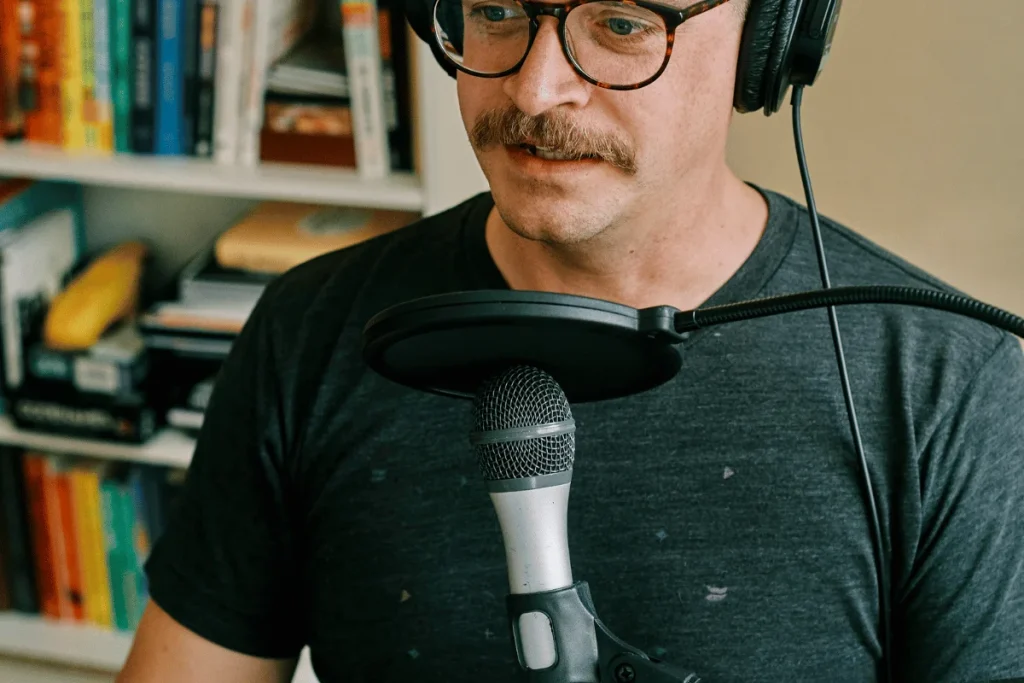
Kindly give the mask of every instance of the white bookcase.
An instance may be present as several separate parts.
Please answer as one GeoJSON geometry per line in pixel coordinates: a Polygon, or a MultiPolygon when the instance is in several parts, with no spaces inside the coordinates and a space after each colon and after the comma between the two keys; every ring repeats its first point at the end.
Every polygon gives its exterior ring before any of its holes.
{"type": "MultiPolygon", "coordinates": [[[[266,199],[411,210],[433,215],[486,188],[486,183],[468,143],[457,103],[454,82],[441,70],[426,46],[417,40],[412,43],[414,67],[414,139],[417,149],[419,172],[396,174],[383,180],[362,180],[354,171],[287,165],[232,167],[190,158],[78,155],[28,145],[0,143],[0,175],[72,180],[84,184],[89,250],[101,249],[129,237],[140,237],[152,243],[157,277],[170,277],[193,253],[249,206],[266,199]]],[[[60,623],[22,614],[0,613],[0,659],[14,657],[111,672],[118,672],[130,648],[132,635],[92,627],[60,623]]],[[[71,438],[17,429],[8,418],[0,415],[0,443],[88,456],[183,467],[190,463],[194,441],[178,431],[167,428],[144,445],[135,446],[71,438]]],[[[306,651],[293,683],[316,683],[306,651]]]]}

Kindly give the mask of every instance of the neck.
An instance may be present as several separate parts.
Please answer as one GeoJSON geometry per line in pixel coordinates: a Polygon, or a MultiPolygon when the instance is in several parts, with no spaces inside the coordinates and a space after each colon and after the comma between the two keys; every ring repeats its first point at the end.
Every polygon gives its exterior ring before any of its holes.
{"type": "Polygon", "coordinates": [[[724,167],[722,172],[709,178],[702,187],[688,187],[679,194],[687,199],[664,202],[651,202],[583,244],[552,244],[523,238],[507,227],[493,208],[486,225],[486,240],[494,261],[512,289],[544,291],[593,297],[638,308],[668,304],[685,311],[700,306],[737,271],[761,239],[767,219],[767,206],[762,196],[724,167]]]}

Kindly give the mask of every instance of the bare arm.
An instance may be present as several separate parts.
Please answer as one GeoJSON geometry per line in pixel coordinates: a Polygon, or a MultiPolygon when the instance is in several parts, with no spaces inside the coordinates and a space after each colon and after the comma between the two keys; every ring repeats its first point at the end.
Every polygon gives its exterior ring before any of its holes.
{"type": "Polygon", "coordinates": [[[173,680],[177,683],[286,683],[292,679],[297,660],[263,659],[225,649],[195,634],[176,622],[151,599],[143,615],[126,663],[115,683],[162,683],[173,680]]]}

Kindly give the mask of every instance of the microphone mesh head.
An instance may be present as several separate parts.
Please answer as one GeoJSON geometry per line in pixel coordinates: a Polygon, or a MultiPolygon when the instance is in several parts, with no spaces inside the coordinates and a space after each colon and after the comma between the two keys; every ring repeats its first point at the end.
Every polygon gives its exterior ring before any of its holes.
{"type": "MultiPolygon", "coordinates": [[[[572,417],[568,401],[561,387],[548,373],[532,366],[513,366],[484,382],[473,403],[473,412],[476,432],[481,435],[498,430],[535,427],[570,421],[572,417]]],[[[485,479],[489,481],[527,478],[572,470],[575,448],[574,432],[570,431],[531,438],[513,435],[494,443],[479,443],[475,445],[478,464],[485,479]]]]}

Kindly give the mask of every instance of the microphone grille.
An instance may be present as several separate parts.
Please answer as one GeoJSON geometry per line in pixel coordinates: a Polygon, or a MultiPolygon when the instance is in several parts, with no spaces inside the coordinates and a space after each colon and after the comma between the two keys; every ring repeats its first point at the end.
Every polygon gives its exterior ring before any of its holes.
{"type": "Polygon", "coordinates": [[[520,365],[511,367],[495,375],[483,383],[472,406],[475,425],[474,441],[479,468],[487,481],[527,478],[572,470],[575,450],[574,423],[568,401],[559,384],[547,373],[537,367],[520,365]]]}

